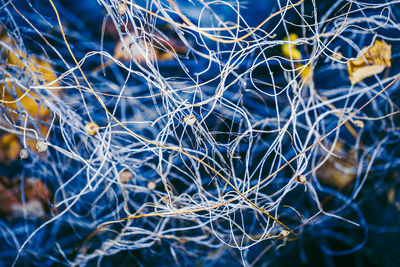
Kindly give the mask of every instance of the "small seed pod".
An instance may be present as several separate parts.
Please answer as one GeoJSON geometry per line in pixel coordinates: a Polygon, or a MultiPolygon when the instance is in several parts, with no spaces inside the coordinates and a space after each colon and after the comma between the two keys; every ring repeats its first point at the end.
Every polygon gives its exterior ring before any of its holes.
{"type": "Polygon", "coordinates": [[[340,60],[344,58],[343,57],[342,53],[338,52],[334,52],[333,54],[332,52],[332,58],[336,60],[340,60]]]}
{"type": "Polygon", "coordinates": [[[19,154],[20,158],[23,160],[28,158],[29,157],[29,153],[28,153],[27,149],[22,149],[19,154]]]}
{"type": "Polygon", "coordinates": [[[36,148],[39,153],[46,151],[48,149],[48,145],[47,142],[42,141],[38,141],[36,144],[36,148]]]}
{"type": "Polygon", "coordinates": [[[307,180],[307,179],[304,175],[300,174],[302,175],[298,175],[296,179],[297,181],[298,182],[302,184],[306,184],[307,180]]]}
{"type": "Polygon", "coordinates": [[[149,183],[148,181],[147,187],[149,190],[153,190],[156,189],[156,183],[152,181],[150,181],[149,183]]]}
{"type": "Polygon", "coordinates": [[[119,176],[121,183],[128,183],[132,177],[132,173],[126,170],[124,171],[122,171],[119,175],[119,176]]]}
{"type": "Polygon", "coordinates": [[[360,128],[364,128],[364,122],[360,120],[357,120],[353,121],[353,122],[355,126],[360,128]]]}
{"type": "Polygon", "coordinates": [[[194,124],[197,120],[195,116],[192,114],[190,115],[189,115],[184,118],[184,122],[188,125],[189,125],[189,126],[194,124]]]}
{"type": "Polygon", "coordinates": [[[88,123],[85,127],[86,132],[90,135],[92,136],[96,134],[99,130],[100,129],[98,125],[96,123],[92,122],[88,123]]]}
{"type": "Polygon", "coordinates": [[[128,9],[128,6],[124,3],[120,3],[118,6],[117,10],[120,15],[124,15],[128,9]]]}
{"type": "Polygon", "coordinates": [[[396,198],[396,193],[393,187],[391,188],[387,191],[387,198],[389,203],[394,203],[396,198]]]}
{"type": "Polygon", "coordinates": [[[282,238],[287,238],[285,237],[289,236],[290,232],[287,230],[283,230],[279,233],[279,237],[282,238]]]}

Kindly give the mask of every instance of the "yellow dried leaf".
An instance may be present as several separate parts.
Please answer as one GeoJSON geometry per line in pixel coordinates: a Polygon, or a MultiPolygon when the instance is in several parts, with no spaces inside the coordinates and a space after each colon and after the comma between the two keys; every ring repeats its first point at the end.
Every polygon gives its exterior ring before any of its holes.
{"type": "MultiPolygon", "coordinates": [[[[286,43],[288,44],[284,44],[281,46],[281,50],[283,54],[286,58],[296,60],[300,60],[302,59],[302,55],[300,51],[296,47],[296,45],[291,43],[286,43]]],[[[312,71],[310,66],[304,66],[304,65],[300,63],[296,63],[295,65],[297,69],[297,70],[304,81],[305,84],[309,81],[312,76],[312,71]]],[[[298,37],[295,33],[291,33],[288,37],[284,38],[285,41],[293,41],[299,38],[298,37]]]]}
{"type": "MultiPolygon", "coordinates": [[[[54,81],[57,77],[54,72],[52,66],[47,62],[39,59],[33,55],[27,57],[25,53],[15,48],[13,52],[6,53],[7,59],[7,64],[11,66],[19,68],[24,71],[25,74],[30,76],[34,82],[34,85],[38,85],[54,81]]],[[[1,84],[2,98],[3,101],[13,101],[19,99],[19,101],[29,114],[31,116],[42,119],[49,116],[50,112],[47,108],[39,104],[39,98],[34,92],[30,91],[28,93],[24,90],[20,88],[15,84],[11,82],[5,83],[8,90],[4,90],[4,83],[1,84]],[[10,93],[15,87],[16,99],[10,93]]],[[[6,106],[14,110],[18,110],[17,103],[10,103],[6,106]]],[[[10,45],[14,45],[13,39],[5,38],[5,42],[9,43],[10,45]]]]}
{"type": "Polygon", "coordinates": [[[349,60],[347,63],[348,68],[349,78],[352,84],[354,84],[366,78],[380,73],[387,67],[391,67],[391,45],[388,45],[383,39],[382,41],[376,40],[372,46],[368,47],[362,49],[356,59],[349,60]]]}
{"type": "Polygon", "coordinates": [[[11,53],[8,54],[8,64],[16,66],[22,69],[26,69],[27,72],[31,72],[32,74],[31,76],[35,83],[35,85],[39,85],[43,83],[51,82],[57,78],[50,64],[48,62],[38,59],[35,55],[31,55],[27,58],[24,52],[17,51],[18,55],[11,53]],[[27,61],[26,65],[23,60],[27,61]]]}
{"type": "MultiPolygon", "coordinates": [[[[288,44],[283,44],[281,47],[282,53],[283,53],[285,57],[294,59],[295,60],[301,60],[302,56],[300,51],[297,49],[295,44],[291,44],[287,43],[288,44]]],[[[298,38],[296,34],[293,33],[289,35],[289,38],[284,38],[285,41],[293,41],[297,39],[298,38]]]]}
{"type": "MultiPolygon", "coordinates": [[[[1,86],[1,89],[4,94],[1,100],[6,101],[10,101],[19,100],[18,102],[25,108],[27,112],[30,116],[43,119],[50,115],[50,111],[46,108],[38,103],[39,100],[37,96],[34,92],[30,92],[25,95],[25,92],[18,87],[15,88],[16,98],[11,95],[8,90],[4,90],[3,86],[1,86]]],[[[16,102],[12,103],[8,103],[6,104],[9,108],[14,110],[18,110],[18,106],[16,102]]],[[[13,84],[9,82],[6,83],[8,89],[10,90],[13,88],[13,84]]]]}
{"type": "MultiPolygon", "coordinates": [[[[0,102],[1,102],[10,109],[16,111],[17,114],[11,112],[7,115],[14,120],[18,120],[18,115],[19,111],[18,105],[20,105],[26,110],[30,117],[33,117],[43,121],[50,121],[50,111],[40,103],[38,95],[31,91],[27,92],[12,81],[8,81],[6,82],[0,83],[0,102]]],[[[8,37],[3,37],[2,40],[12,46],[14,50],[10,51],[4,50],[0,56],[6,60],[8,66],[15,68],[19,68],[21,72],[30,77],[33,81],[33,85],[38,85],[51,82],[57,79],[57,77],[53,69],[49,63],[39,59],[33,55],[28,56],[23,52],[17,49],[13,40],[8,37]]],[[[0,138],[0,161],[4,162],[8,162],[16,159],[21,150],[21,146],[17,135],[13,134],[3,134],[0,138]]],[[[48,127],[43,125],[37,125],[40,131],[44,136],[48,131],[48,127]]],[[[34,148],[36,141],[27,139],[27,144],[32,148],[34,148]]],[[[4,78],[12,78],[7,76],[4,78]]],[[[57,82],[53,85],[57,86],[57,82]]]]}
{"type": "Polygon", "coordinates": [[[364,79],[374,75],[377,74],[381,73],[385,68],[385,65],[369,65],[359,68],[355,68],[352,73],[349,73],[349,78],[352,84],[356,84],[356,83],[361,81],[364,79]]]}
{"type": "Polygon", "coordinates": [[[300,70],[297,70],[300,72],[300,76],[303,78],[305,83],[309,82],[308,81],[311,77],[312,72],[311,71],[311,67],[309,66],[305,66],[299,63],[295,65],[297,66],[296,67],[300,70]]]}
{"type": "Polygon", "coordinates": [[[3,162],[7,163],[11,161],[14,161],[18,156],[21,150],[21,146],[18,138],[17,135],[10,133],[5,133],[0,136],[0,161],[3,162]]]}

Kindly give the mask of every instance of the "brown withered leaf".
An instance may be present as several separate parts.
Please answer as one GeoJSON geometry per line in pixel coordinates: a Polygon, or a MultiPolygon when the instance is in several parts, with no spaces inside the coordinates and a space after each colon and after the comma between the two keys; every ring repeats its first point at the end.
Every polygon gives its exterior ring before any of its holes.
{"type": "Polygon", "coordinates": [[[347,63],[348,68],[349,78],[352,84],[359,82],[366,78],[380,73],[387,67],[391,67],[391,45],[387,44],[383,39],[382,41],[376,40],[373,45],[363,48],[356,59],[349,60],[347,63]]]}
{"type": "Polygon", "coordinates": [[[174,40],[167,42],[160,38],[159,42],[168,49],[168,51],[164,51],[159,48],[154,44],[150,43],[146,40],[141,37],[136,37],[132,32],[131,35],[125,37],[117,42],[114,51],[114,55],[115,59],[130,60],[131,56],[139,62],[145,62],[147,58],[151,61],[157,60],[158,61],[165,61],[172,60],[174,57],[172,51],[174,51],[177,53],[184,53],[188,51],[176,44],[174,40]]]}
{"type": "Polygon", "coordinates": [[[356,162],[354,153],[350,151],[346,151],[341,143],[338,143],[333,152],[341,158],[336,157],[332,157],[327,160],[317,171],[318,180],[324,184],[340,189],[345,187],[349,184],[356,178],[357,174],[357,169],[358,163],[356,162]]]}
{"type": "MultiPolygon", "coordinates": [[[[25,208],[28,217],[44,218],[49,213],[50,209],[49,203],[51,198],[51,192],[40,179],[32,178],[28,178],[23,181],[24,188],[25,208]]],[[[14,179],[11,181],[5,177],[0,177],[0,214],[4,215],[9,218],[20,217],[24,215],[24,208],[22,203],[21,186],[21,179],[14,179]]]]}
{"type": "MultiPolygon", "coordinates": [[[[115,45],[113,55],[115,59],[128,61],[134,59],[141,63],[146,62],[146,59],[159,62],[173,60],[175,54],[182,55],[186,54],[188,50],[187,46],[181,41],[179,37],[173,29],[172,25],[169,24],[157,26],[157,31],[152,31],[149,26],[144,25],[143,29],[139,30],[136,32],[132,23],[129,23],[116,26],[112,21],[108,20],[104,26],[104,33],[109,36],[115,39],[115,45]],[[145,38],[145,32],[151,32],[151,39],[145,38]],[[129,34],[121,39],[120,39],[119,32],[129,34]]],[[[96,73],[110,66],[115,62],[111,59],[93,69],[92,72],[96,73]]]]}
{"type": "Polygon", "coordinates": [[[141,62],[145,62],[147,58],[153,61],[157,56],[157,50],[153,49],[152,45],[143,40],[139,40],[139,39],[132,36],[125,36],[122,41],[118,41],[115,47],[114,52],[114,58],[128,60],[133,56],[137,61],[141,62]]]}

